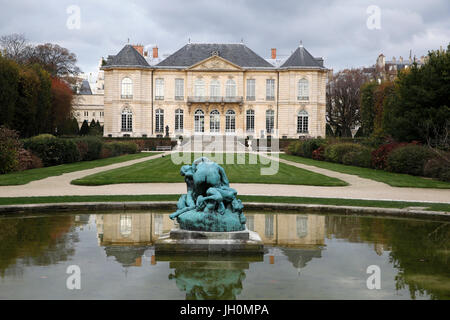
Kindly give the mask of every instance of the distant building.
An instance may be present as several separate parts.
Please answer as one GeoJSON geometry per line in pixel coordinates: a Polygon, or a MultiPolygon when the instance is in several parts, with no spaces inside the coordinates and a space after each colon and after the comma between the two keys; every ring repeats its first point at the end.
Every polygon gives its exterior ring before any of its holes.
{"type": "Polygon", "coordinates": [[[416,59],[416,57],[411,57],[411,53],[408,59],[404,59],[401,55],[398,59],[394,56],[391,61],[386,61],[385,55],[381,53],[378,57],[375,64],[373,66],[363,69],[368,76],[369,76],[370,80],[374,80],[379,82],[387,80],[392,81],[397,77],[399,71],[409,68],[413,65],[414,62],[418,64],[419,66],[425,64],[427,57],[421,55],[420,59],[416,59]]]}

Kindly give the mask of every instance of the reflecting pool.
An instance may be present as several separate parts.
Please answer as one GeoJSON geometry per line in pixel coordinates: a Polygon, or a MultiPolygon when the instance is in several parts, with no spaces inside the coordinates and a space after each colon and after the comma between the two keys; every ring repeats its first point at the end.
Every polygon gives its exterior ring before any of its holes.
{"type": "Polygon", "coordinates": [[[429,221],[414,219],[380,217],[307,214],[246,212],[248,228],[258,232],[265,244],[265,255],[247,256],[155,255],[153,242],[174,227],[166,212],[126,212],[108,213],[66,213],[0,216],[0,299],[303,299],[450,299],[450,225],[448,221],[429,221]],[[68,289],[68,279],[75,274],[68,273],[68,266],[79,266],[81,289],[68,289]],[[373,273],[367,273],[368,266],[378,266],[380,271],[380,289],[368,289],[368,278],[372,276],[369,284],[373,284],[373,273]]]}

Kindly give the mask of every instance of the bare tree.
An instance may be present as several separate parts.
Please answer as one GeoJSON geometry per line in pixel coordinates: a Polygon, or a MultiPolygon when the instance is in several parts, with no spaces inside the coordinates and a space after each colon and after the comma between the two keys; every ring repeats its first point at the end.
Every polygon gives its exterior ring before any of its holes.
{"type": "Polygon", "coordinates": [[[27,61],[32,50],[32,46],[28,44],[27,40],[23,34],[13,33],[15,34],[0,36],[0,43],[1,51],[2,55],[19,63],[24,63],[27,61]]]}
{"type": "Polygon", "coordinates": [[[42,65],[51,75],[61,77],[63,78],[78,75],[81,71],[76,65],[77,59],[75,54],[71,52],[67,49],[60,46],[56,44],[47,43],[34,46],[32,54],[29,60],[30,63],[38,63],[42,65]]]}
{"type": "Polygon", "coordinates": [[[334,130],[340,130],[343,136],[348,137],[352,137],[351,129],[360,124],[360,88],[368,79],[367,74],[361,69],[346,69],[333,75],[332,79],[328,82],[326,90],[326,101],[327,121],[334,130]]]}

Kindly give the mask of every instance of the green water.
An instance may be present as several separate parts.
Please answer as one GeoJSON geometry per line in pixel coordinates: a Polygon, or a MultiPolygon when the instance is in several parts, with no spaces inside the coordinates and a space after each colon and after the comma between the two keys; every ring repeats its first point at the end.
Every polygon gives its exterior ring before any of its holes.
{"type": "Polygon", "coordinates": [[[50,214],[0,217],[0,299],[450,299],[450,263],[450,222],[370,217],[306,214],[273,214],[246,212],[248,228],[258,232],[265,244],[266,253],[260,256],[241,257],[211,256],[155,256],[153,243],[162,234],[170,230],[173,225],[166,212],[118,212],[90,214],[80,213],[50,214]],[[67,268],[73,265],[79,266],[81,289],[67,289],[67,268]],[[380,268],[380,289],[367,289],[367,268],[374,265],[380,268]]]}

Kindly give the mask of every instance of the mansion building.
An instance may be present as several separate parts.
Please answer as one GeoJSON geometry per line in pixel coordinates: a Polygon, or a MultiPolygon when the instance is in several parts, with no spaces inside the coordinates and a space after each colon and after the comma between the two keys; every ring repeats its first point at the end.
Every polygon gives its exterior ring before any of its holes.
{"type": "Polygon", "coordinates": [[[325,103],[327,72],[322,58],[313,57],[301,44],[286,60],[277,59],[276,50],[272,49],[272,59],[264,59],[243,44],[206,44],[190,43],[163,59],[158,58],[158,48],[153,48],[152,57],[148,57],[142,46],[126,45],[117,55],[108,57],[101,66],[102,94],[89,94],[90,90],[82,89],[77,96],[74,110],[80,123],[85,120],[90,121],[89,108],[101,117],[100,122],[104,124],[104,137],[173,137],[199,135],[236,135],[240,137],[263,138],[269,135],[281,138],[325,137],[325,103]]]}

